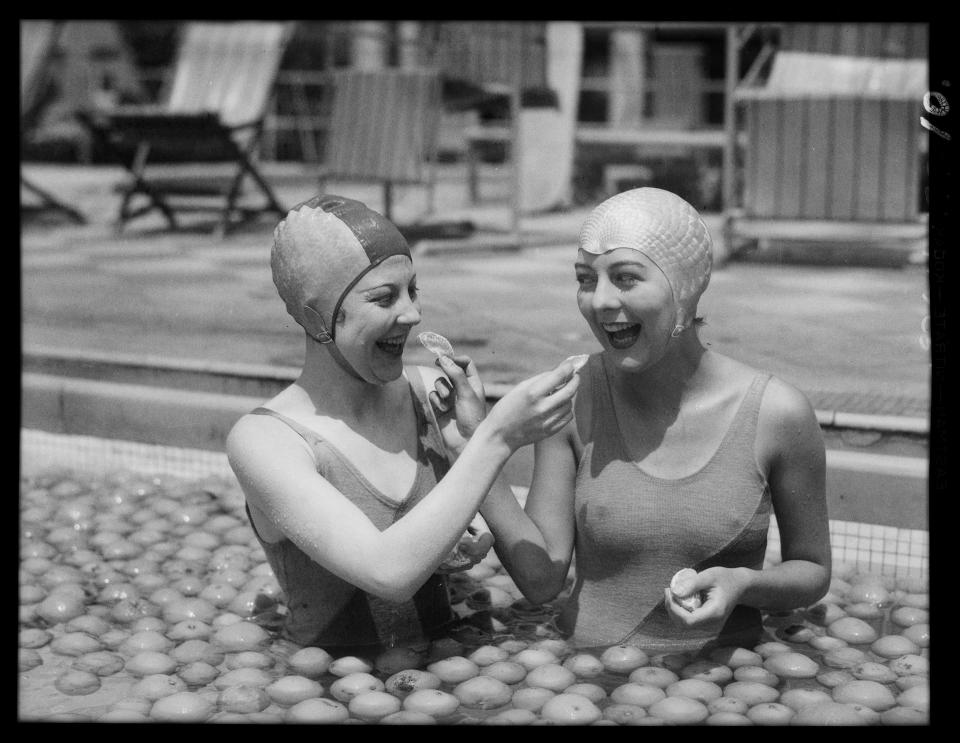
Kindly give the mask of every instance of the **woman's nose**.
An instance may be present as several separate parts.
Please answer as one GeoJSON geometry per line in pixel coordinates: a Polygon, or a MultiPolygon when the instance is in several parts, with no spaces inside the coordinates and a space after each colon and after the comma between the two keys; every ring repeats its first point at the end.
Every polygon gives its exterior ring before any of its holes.
{"type": "Polygon", "coordinates": [[[398,319],[399,323],[413,326],[420,323],[421,319],[421,310],[419,298],[415,299],[407,298],[401,309],[398,319]]]}
{"type": "Polygon", "coordinates": [[[620,294],[618,289],[610,282],[601,277],[597,282],[593,294],[592,303],[594,310],[600,310],[614,308],[618,308],[620,304],[620,294]]]}

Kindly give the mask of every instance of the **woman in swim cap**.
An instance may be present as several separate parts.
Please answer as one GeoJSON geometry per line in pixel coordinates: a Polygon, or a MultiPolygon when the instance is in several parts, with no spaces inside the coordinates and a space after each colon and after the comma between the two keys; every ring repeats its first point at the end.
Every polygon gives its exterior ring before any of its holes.
{"type": "Polygon", "coordinates": [[[525,381],[485,414],[482,388],[474,365],[467,356],[442,357],[437,368],[403,366],[402,355],[409,333],[421,320],[414,269],[406,241],[393,224],[358,201],[322,195],[294,207],[275,230],[271,261],[274,283],[291,316],[305,331],[305,360],[298,380],[236,423],[227,440],[227,456],[245,494],[248,516],[286,598],[283,636],[301,645],[319,646],[334,654],[372,654],[396,644],[422,649],[449,629],[453,618],[443,571],[468,567],[484,556],[493,541],[489,534],[461,540],[502,465],[517,448],[559,431],[572,417],[572,400],[579,382],[570,363],[525,381]],[[451,414],[434,415],[427,392],[442,408],[453,384],[461,418],[470,421],[472,437],[466,442],[451,414]],[[444,562],[458,545],[470,560],[454,567],[444,562]]]}
{"type": "Polygon", "coordinates": [[[538,604],[555,598],[562,589],[575,554],[575,583],[560,612],[559,625],[579,647],[603,647],[626,643],[661,652],[698,651],[719,645],[756,643],[762,635],[761,610],[793,609],[814,604],[828,590],[831,560],[825,499],[825,452],[817,419],[805,396],[787,383],[707,348],[699,338],[697,306],[711,273],[711,238],[702,220],[692,206],[669,191],[642,187],[616,195],[598,206],[583,224],[575,267],[579,309],[602,347],[581,370],[574,422],[536,445],[532,485],[523,509],[507,490],[493,490],[480,510],[496,539],[496,553],[527,598],[538,604]],[[775,514],[781,537],[782,563],[764,565],[770,514],[775,514]]]}

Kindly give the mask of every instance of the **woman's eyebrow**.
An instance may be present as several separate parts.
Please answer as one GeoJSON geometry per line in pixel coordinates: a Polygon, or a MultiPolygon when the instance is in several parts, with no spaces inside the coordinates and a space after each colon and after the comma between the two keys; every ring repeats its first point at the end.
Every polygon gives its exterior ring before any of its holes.
{"type": "Polygon", "coordinates": [[[632,266],[645,268],[649,265],[641,260],[622,260],[611,264],[607,268],[611,270],[620,268],[626,266],[632,266]]]}

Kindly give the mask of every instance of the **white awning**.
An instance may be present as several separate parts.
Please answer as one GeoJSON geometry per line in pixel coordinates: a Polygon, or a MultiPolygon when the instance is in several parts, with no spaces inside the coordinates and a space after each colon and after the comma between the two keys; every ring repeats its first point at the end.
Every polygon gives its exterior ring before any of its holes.
{"type": "Polygon", "coordinates": [[[827,97],[914,100],[920,101],[929,88],[927,61],[920,59],[858,57],[806,52],[778,51],[775,56],[770,74],[765,84],[754,88],[737,89],[736,98],[741,99],[823,98],[827,97]]]}

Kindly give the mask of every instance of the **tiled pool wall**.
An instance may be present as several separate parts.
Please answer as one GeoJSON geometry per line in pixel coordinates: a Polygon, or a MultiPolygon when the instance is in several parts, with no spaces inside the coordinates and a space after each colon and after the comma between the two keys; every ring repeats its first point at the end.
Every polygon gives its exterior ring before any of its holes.
{"type": "MultiPolygon", "coordinates": [[[[20,454],[21,476],[29,476],[54,469],[60,469],[93,476],[120,470],[149,475],[186,478],[223,477],[232,479],[233,475],[224,452],[148,444],[117,439],[60,434],[30,429],[21,429],[20,454]]],[[[830,519],[829,525],[834,564],[851,564],[862,570],[900,578],[908,577],[926,580],[929,575],[929,535],[927,530],[900,528],[892,526],[830,519]]],[[[778,560],[780,553],[780,539],[776,521],[772,517],[768,537],[767,559],[778,560]]],[[[515,488],[521,500],[525,494],[525,489],[515,488]]]]}

